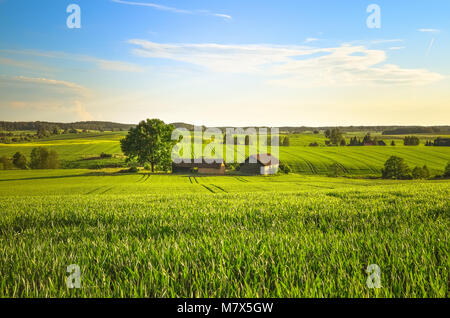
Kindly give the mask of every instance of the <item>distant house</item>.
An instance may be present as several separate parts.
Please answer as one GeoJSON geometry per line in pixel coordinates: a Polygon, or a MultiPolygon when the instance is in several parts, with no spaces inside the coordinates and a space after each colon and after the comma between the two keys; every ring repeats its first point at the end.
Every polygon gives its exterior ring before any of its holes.
{"type": "Polygon", "coordinates": [[[245,162],[241,164],[240,171],[241,173],[251,175],[266,175],[277,174],[279,167],[279,159],[275,157],[270,154],[261,154],[257,155],[253,155],[247,158],[245,162]]]}
{"type": "Polygon", "coordinates": [[[172,173],[196,173],[200,174],[219,175],[224,175],[226,171],[225,163],[208,163],[204,161],[200,163],[191,162],[193,163],[172,163],[172,173]]]}

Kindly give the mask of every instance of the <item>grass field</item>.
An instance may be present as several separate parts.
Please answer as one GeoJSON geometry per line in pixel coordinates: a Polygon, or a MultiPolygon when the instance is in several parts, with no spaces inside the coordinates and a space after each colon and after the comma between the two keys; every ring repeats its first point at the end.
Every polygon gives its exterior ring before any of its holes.
{"type": "MultiPolygon", "coordinates": [[[[445,167],[450,158],[450,147],[424,147],[424,141],[434,138],[435,136],[420,135],[422,145],[415,147],[402,146],[402,136],[377,136],[384,139],[389,145],[391,140],[396,140],[397,146],[335,147],[308,147],[309,143],[314,142],[325,144],[323,135],[306,134],[290,135],[291,147],[280,147],[280,160],[289,164],[295,173],[325,175],[328,171],[329,166],[336,162],[343,167],[347,175],[364,176],[379,176],[384,163],[390,156],[395,155],[404,158],[410,167],[427,165],[432,174],[442,174],[445,167]]],[[[107,132],[103,133],[91,133],[75,135],[52,136],[49,140],[43,140],[36,142],[4,145],[0,143],[0,156],[4,155],[11,156],[18,151],[22,152],[28,157],[34,147],[41,146],[55,150],[60,156],[63,168],[93,168],[112,167],[124,165],[125,160],[122,154],[119,141],[125,136],[126,132],[107,132]],[[98,156],[102,153],[117,154],[116,158],[101,160],[85,160],[98,156]]],[[[356,134],[348,134],[347,138],[354,136],[356,134]]]]}
{"type": "Polygon", "coordinates": [[[393,181],[335,178],[295,175],[267,177],[203,177],[136,174],[125,175],[87,170],[57,170],[53,171],[0,171],[0,296],[5,297],[301,297],[448,297],[449,267],[450,181],[393,181]],[[66,285],[66,267],[71,264],[79,264],[82,274],[81,289],[69,290],[66,285]],[[368,275],[365,271],[369,263],[380,266],[382,289],[370,289],[365,285],[368,275]]]}

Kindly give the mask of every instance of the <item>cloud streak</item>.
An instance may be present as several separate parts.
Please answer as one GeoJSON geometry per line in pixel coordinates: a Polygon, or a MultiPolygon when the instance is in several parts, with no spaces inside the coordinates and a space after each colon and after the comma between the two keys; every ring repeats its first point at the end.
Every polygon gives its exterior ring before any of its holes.
{"type": "Polygon", "coordinates": [[[417,30],[420,32],[427,33],[440,33],[440,30],[439,29],[425,28],[422,28],[417,30]]]}
{"type": "Polygon", "coordinates": [[[248,45],[198,44],[169,44],[157,43],[139,39],[133,39],[128,42],[135,46],[133,53],[141,57],[150,58],[160,58],[193,64],[203,67],[210,71],[228,73],[248,73],[266,77],[270,83],[291,86],[319,86],[338,85],[381,84],[417,85],[430,83],[443,79],[442,75],[423,69],[408,69],[386,63],[387,55],[385,51],[369,49],[361,45],[344,45],[336,47],[322,48],[315,48],[304,46],[248,45]]]}
{"type": "Polygon", "coordinates": [[[110,0],[115,3],[133,6],[140,6],[147,7],[162,11],[166,11],[174,13],[184,14],[188,14],[205,15],[217,17],[222,18],[226,20],[230,20],[233,18],[229,15],[220,13],[214,13],[207,10],[189,10],[181,9],[173,7],[166,6],[154,3],[142,2],[129,1],[119,0],[110,0]]]}
{"type": "MultiPolygon", "coordinates": [[[[84,55],[73,54],[62,52],[51,51],[29,50],[13,50],[1,49],[0,53],[4,53],[18,55],[24,55],[47,58],[50,59],[62,59],[95,64],[98,69],[109,71],[126,72],[136,73],[145,71],[144,69],[136,64],[120,61],[102,59],[90,56],[84,55]]],[[[13,66],[24,67],[28,65],[29,68],[35,67],[36,69],[36,64],[31,62],[18,62],[11,59],[1,58],[0,56],[0,64],[8,64],[13,66]]]]}

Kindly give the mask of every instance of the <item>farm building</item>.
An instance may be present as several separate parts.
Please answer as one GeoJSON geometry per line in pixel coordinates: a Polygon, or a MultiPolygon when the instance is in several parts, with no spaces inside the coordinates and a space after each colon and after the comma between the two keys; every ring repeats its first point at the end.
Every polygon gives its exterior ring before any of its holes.
{"type": "Polygon", "coordinates": [[[259,174],[260,175],[269,175],[278,173],[279,163],[279,159],[270,154],[259,154],[257,155],[252,155],[246,159],[245,163],[241,164],[240,172],[244,174],[255,175],[259,174]]]}
{"type": "Polygon", "coordinates": [[[190,163],[180,163],[172,163],[172,173],[191,173],[195,172],[201,174],[224,175],[226,170],[224,163],[205,163],[207,162],[197,163],[194,162],[190,163]]]}

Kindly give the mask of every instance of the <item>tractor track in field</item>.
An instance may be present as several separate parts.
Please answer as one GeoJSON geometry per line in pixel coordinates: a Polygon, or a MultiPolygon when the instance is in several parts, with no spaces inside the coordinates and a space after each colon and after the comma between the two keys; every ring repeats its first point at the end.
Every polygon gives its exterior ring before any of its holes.
{"type": "Polygon", "coordinates": [[[239,177],[235,176],[234,178],[239,181],[245,183],[247,183],[250,182],[242,177],[239,177]]]}
{"type": "Polygon", "coordinates": [[[102,192],[98,193],[100,194],[104,194],[112,190],[114,187],[109,187],[111,188],[108,188],[102,192]]]}
{"type": "Polygon", "coordinates": [[[216,192],[214,190],[207,186],[203,184],[200,185],[206,189],[206,190],[210,191],[210,192],[215,194],[216,192]]]}
{"type": "Polygon", "coordinates": [[[214,184],[212,184],[210,185],[225,193],[229,193],[221,187],[218,186],[214,184]]]}

